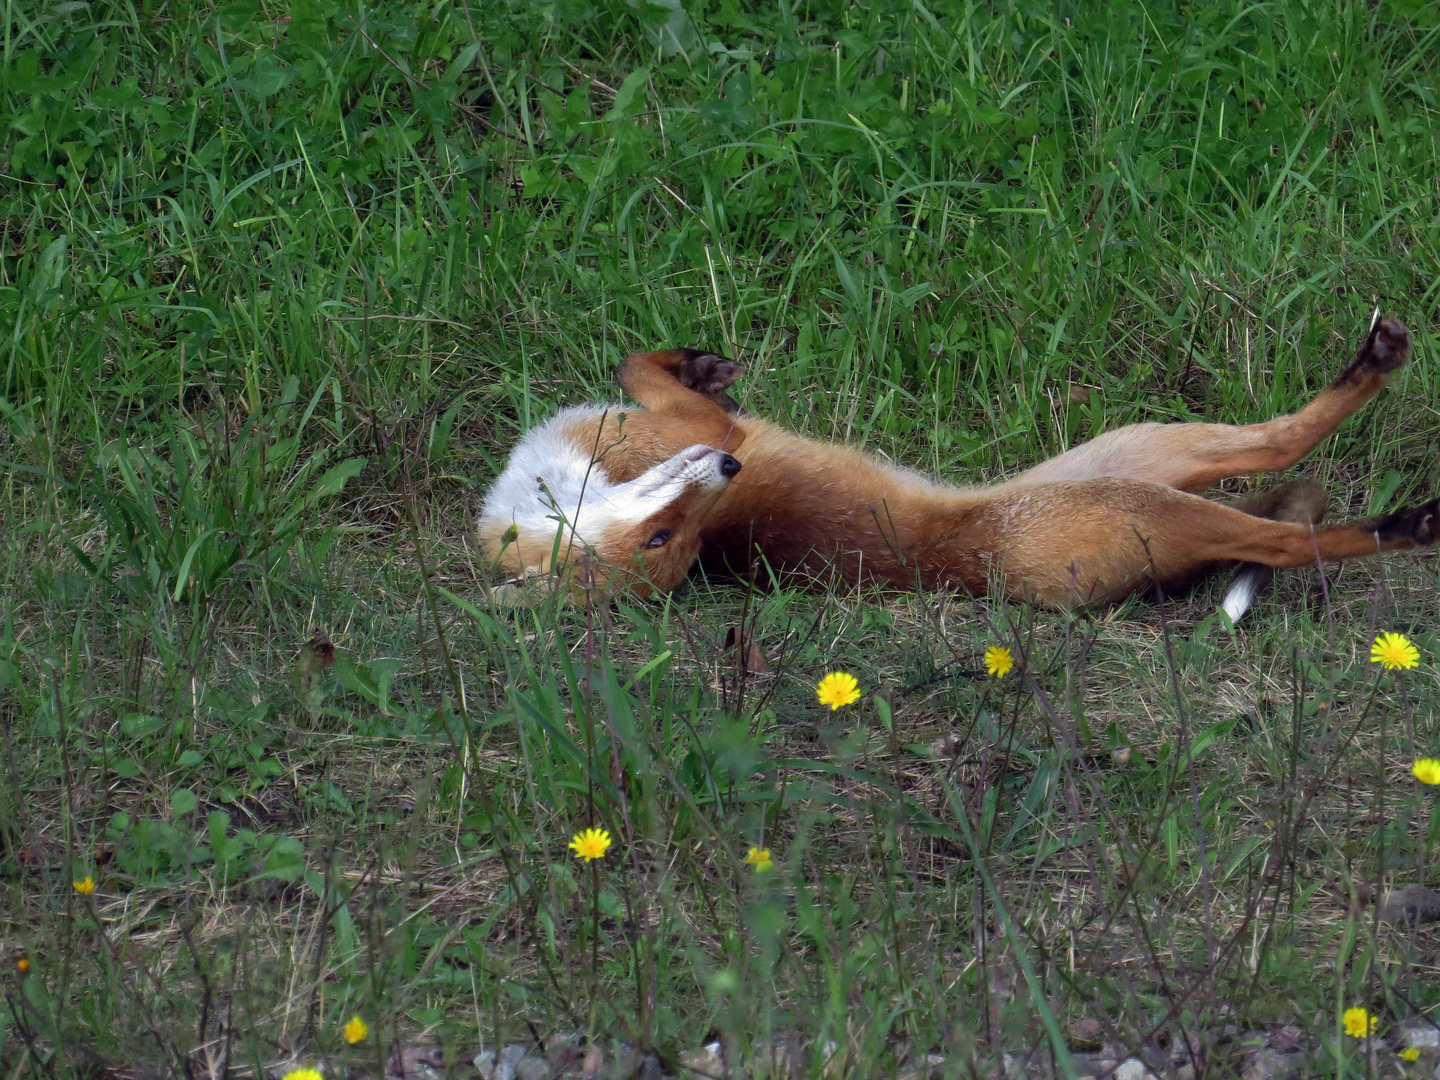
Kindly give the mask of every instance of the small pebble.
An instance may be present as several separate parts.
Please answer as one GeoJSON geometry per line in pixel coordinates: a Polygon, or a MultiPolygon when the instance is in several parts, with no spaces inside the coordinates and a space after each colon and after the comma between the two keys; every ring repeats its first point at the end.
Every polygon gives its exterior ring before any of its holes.
{"type": "Polygon", "coordinates": [[[523,1044],[510,1044],[501,1049],[498,1055],[493,1051],[482,1051],[473,1058],[473,1065],[482,1080],[518,1080],[518,1065],[528,1056],[528,1048],[523,1044]]]}
{"type": "Polygon", "coordinates": [[[1419,1025],[1409,1026],[1404,1029],[1405,1046],[1420,1049],[1429,1049],[1440,1048],[1440,1030],[1428,1023],[1423,1026],[1419,1025]]]}
{"type": "Polygon", "coordinates": [[[718,1040],[692,1051],[681,1051],[680,1062],[684,1069],[703,1078],[721,1078],[725,1074],[721,1052],[721,1044],[718,1040]]]}
{"type": "Polygon", "coordinates": [[[1132,1057],[1120,1063],[1113,1075],[1115,1080],[1156,1080],[1149,1072],[1143,1061],[1132,1057]]]}

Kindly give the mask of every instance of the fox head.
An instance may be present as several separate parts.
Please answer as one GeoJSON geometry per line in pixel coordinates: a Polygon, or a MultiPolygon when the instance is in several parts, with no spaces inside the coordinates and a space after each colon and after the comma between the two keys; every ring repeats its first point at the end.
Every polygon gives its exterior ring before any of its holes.
{"type": "Polygon", "coordinates": [[[583,475],[576,476],[576,460],[542,462],[547,468],[525,468],[535,464],[522,444],[489,495],[480,518],[480,532],[489,557],[501,568],[522,579],[555,572],[573,589],[627,589],[639,595],[672,589],[684,578],[698,556],[705,517],[742,466],[727,452],[697,443],[625,483],[613,483],[604,470],[604,463],[585,459],[583,475]]]}

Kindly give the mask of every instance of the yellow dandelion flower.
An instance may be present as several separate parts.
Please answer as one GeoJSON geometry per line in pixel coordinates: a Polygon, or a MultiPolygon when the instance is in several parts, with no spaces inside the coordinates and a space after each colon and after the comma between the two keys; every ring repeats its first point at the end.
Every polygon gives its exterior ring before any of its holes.
{"type": "Polygon", "coordinates": [[[569,846],[577,858],[589,862],[603,857],[611,844],[611,837],[607,830],[597,828],[589,828],[577,833],[572,839],[569,846]]]}
{"type": "Polygon", "coordinates": [[[1430,785],[1440,784],[1440,760],[1432,758],[1419,758],[1412,766],[1412,773],[1416,779],[1425,784],[1430,785]]]}
{"type": "Polygon", "coordinates": [[[307,1067],[293,1070],[283,1074],[282,1080],[324,1080],[323,1076],[319,1070],[307,1067]]]}
{"type": "Polygon", "coordinates": [[[745,865],[753,866],[756,873],[763,873],[773,870],[773,861],[771,851],[767,848],[758,848],[751,845],[744,860],[745,865]]]}
{"type": "Polygon", "coordinates": [[[93,894],[96,888],[96,883],[91,875],[87,875],[82,879],[72,881],[73,889],[82,896],[89,896],[93,894]]]}
{"type": "Polygon", "coordinates": [[[1404,1061],[1411,1062],[1418,1060],[1420,1052],[1418,1047],[1410,1046],[1398,1052],[1398,1056],[1404,1061]]]}
{"type": "Polygon", "coordinates": [[[355,1015],[344,1025],[343,1035],[347,1043],[352,1045],[363,1041],[368,1037],[369,1027],[361,1017],[355,1015]]]}
{"type": "Polygon", "coordinates": [[[851,674],[844,672],[833,672],[825,675],[817,685],[817,697],[821,705],[828,705],[833,711],[857,701],[861,695],[857,679],[851,674]]]}
{"type": "Polygon", "coordinates": [[[28,957],[21,956],[16,961],[16,968],[19,974],[24,975],[30,970],[31,963],[28,957]]]}
{"type": "Polygon", "coordinates": [[[986,670],[989,675],[1002,678],[1010,672],[1014,666],[1014,660],[1007,647],[995,645],[987,648],[983,658],[986,670]]]}
{"type": "Polygon", "coordinates": [[[1357,1006],[1346,1009],[1342,1015],[1342,1023],[1344,1031],[1347,1035],[1357,1038],[1363,1038],[1374,1034],[1378,1023],[1378,1018],[1371,1016],[1365,1008],[1357,1006]]]}
{"type": "Polygon", "coordinates": [[[1372,645],[1370,660],[1374,663],[1381,664],[1385,670],[1411,669],[1418,665],[1420,657],[1419,650],[1401,633],[1385,633],[1378,636],[1372,645]]]}

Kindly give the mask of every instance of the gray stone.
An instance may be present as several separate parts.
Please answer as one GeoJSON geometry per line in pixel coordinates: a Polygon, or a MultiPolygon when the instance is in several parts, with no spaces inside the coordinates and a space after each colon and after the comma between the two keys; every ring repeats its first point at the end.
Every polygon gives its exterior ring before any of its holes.
{"type": "Polygon", "coordinates": [[[680,1052],[680,1063],[688,1072],[704,1080],[722,1080],[725,1074],[720,1042],[716,1040],[696,1050],[680,1052]]]}
{"type": "Polygon", "coordinates": [[[1113,1074],[1114,1080],[1155,1080],[1152,1074],[1150,1074],[1144,1062],[1137,1058],[1131,1057],[1120,1063],[1113,1074]]]}
{"type": "Polygon", "coordinates": [[[1304,1053],[1283,1053],[1267,1049],[1256,1053],[1242,1073],[1242,1080],[1282,1080],[1297,1073],[1304,1062],[1304,1053]]]}
{"type": "Polygon", "coordinates": [[[473,1065],[482,1080],[518,1080],[520,1063],[528,1057],[528,1047],[523,1044],[508,1044],[497,1054],[493,1051],[483,1051],[477,1054],[473,1060],[473,1065]]]}
{"type": "Polygon", "coordinates": [[[1440,1048],[1440,1029],[1430,1022],[1422,1018],[1417,1017],[1406,1020],[1402,1027],[1402,1034],[1405,1046],[1422,1050],[1440,1048]]]}
{"type": "Polygon", "coordinates": [[[1069,1024],[1066,1031],[1071,1050],[1092,1052],[1100,1050],[1103,1038],[1103,1028],[1099,1020],[1092,1017],[1085,1017],[1069,1024]]]}

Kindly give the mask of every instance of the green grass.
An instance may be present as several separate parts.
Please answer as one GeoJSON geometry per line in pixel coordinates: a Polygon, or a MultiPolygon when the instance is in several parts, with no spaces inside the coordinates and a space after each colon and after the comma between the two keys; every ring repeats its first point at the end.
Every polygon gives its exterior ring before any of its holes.
{"type": "MultiPolygon", "coordinates": [[[[580,1],[169,4],[11,4],[4,7],[0,259],[0,869],[7,971],[1,1063],[9,1076],[262,1069],[290,1057],[370,1068],[398,1041],[437,1043],[450,1055],[563,1030],[677,1053],[722,1035],[741,1053],[783,1030],[836,1046],[844,1075],[889,1076],[906,1052],[943,1052],[955,1077],[1056,1046],[1057,1025],[1094,1015],[1127,1045],[1296,1020],[1315,1036],[1315,1075],[1362,1075],[1366,1058],[1335,1018],[1358,1001],[1391,1025],[1438,1005],[1435,931],[1378,928],[1351,891],[1430,877],[1440,818],[1407,773],[1413,753],[1439,751],[1435,559],[1408,555],[1291,575],[1233,637],[1212,614],[1219,590],[1071,616],[962,600],[695,579],[669,600],[604,609],[492,609],[466,520],[518,434],[565,403],[616,395],[610,373],[627,350],[700,344],[744,359],[747,410],[963,481],[993,481],[1099,432],[1140,419],[1254,421],[1294,408],[1331,380],[1377,306],[1413,328],[1416,362],[1301,467],[1332,485],[1335,515],[1400,505],[1436,488],[1440,18],[1431,4],[913,3],[650,6],[580,1]],[[1375,628],[1409,633],[1425,659],[1401,679],[1365,663],[1375,628]],[[834,668],[854,671],[868,696],[834,715],[815,704],[814,680],[834,668]],[[593,823],[617,839],[593,873],[568,855],[569,836],[593,823]],[[1026,659],[1021,674],[983,679],[979,654],[1000,640],[1026,659]],[[316,676],[294,660],[317,629],[337,643],[335,666],[316,676]],[[726,634],[739,630],[769,670],[743,672],[726,634]],[[340,1028],[357,1011],[373,1025],[369,1043],[346,1048],[340,1028]],[[752,844],[775,852],[771,876],[742,864],[752,844]],[[927,749],[955,733],[953,761],[927,749]]],[[[1207,1076],[1238,1068],[1222,1045],[1207,1076]]]]}

